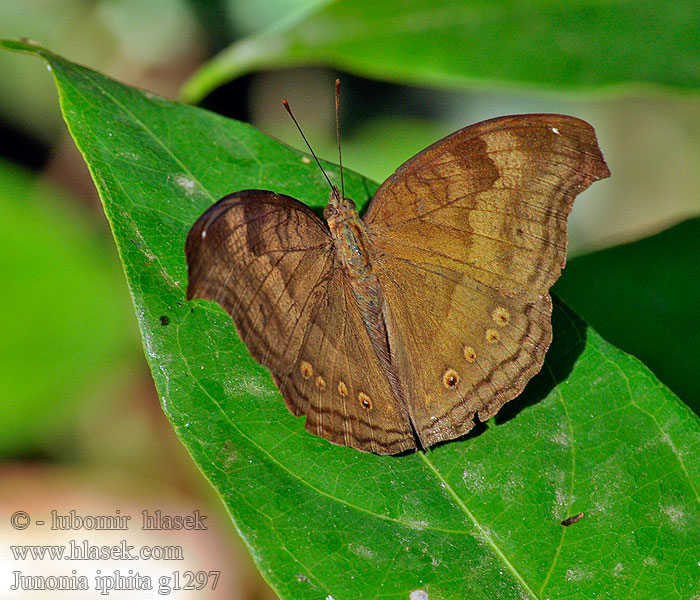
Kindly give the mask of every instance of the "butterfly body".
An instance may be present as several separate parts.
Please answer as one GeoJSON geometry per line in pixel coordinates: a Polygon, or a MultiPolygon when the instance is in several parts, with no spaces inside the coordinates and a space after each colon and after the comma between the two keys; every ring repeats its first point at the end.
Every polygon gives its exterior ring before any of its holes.
{"type": "Polygon", "coordinates": [[[186,251],[189,271],[188,296],[215,299],[232,316],[237,329],[255,359],[269,368],[291,413],[306,416],[306,429],[333,442],[387,455],[457,437],[496,413],[504,403],[518,395],[532,376],[540,370],[552,337],[550,288],[565,264],[566,220],[576,195],[595,181],[609,175],[590,124],[564,115],[520,115],[493,119],[463,129],[434,144],[401,166],[377,191],[361,219],[352,202],[334,190],[324,213],[326,223],[300,201],[271,191],[245,190],[223,198],[200,217],[187,236],[186,251]]]}
{"type": "Polygon", "coordinates": [[[379,281],[373,270],[370,257],[373,253],[364,225],[356,211],[352,200],[341,198],[336,190],[330,196],[329,203],[325,212],[330,232],[333,239],[333,246],[337,260],[351,289],[361,317],[376,353],[382,362],[387,364],[390,353],[385,322],[386,306],[384,302],[379,281]],[[338,209],[332,210],[339,205],[338,209]]]}

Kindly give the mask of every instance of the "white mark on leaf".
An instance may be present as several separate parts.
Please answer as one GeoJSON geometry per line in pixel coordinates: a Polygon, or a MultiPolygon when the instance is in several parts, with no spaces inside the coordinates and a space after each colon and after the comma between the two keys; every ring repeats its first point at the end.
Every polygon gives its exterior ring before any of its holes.
{"type": "Polygon", "coordinates": [[[136,154],[132,152],[119,152],[117,155],[122,158],[128,159],[129,160],[136,161],[140,159],[139,155],[136,154]]]}
{"type": "Polygon", "coordinates": [[[367,560],[371,560],[374,556],[373,551],[368,547],[363,545],[357,544],[351,544],[349,547],[350,551],[360,557],[367,560]]]}
{"type": "Polygon", "coordinates": [[[484,491],[485,473],[483,467],[476,465],[472,465],[463,471],[462,480],[469,491],[476,494],[480,494],[484,491]]]}
{"type": "Polygon", "coordinates": [[[425,520],[415,520],[407,519],[402,522],[408,527],[415,530],[423,530],[427,528],[430,524],[425,520]]]}
{"type": "Polygon", "coordinates": [[[570,446],[571,440],[568,431],[562,430],[552,436],[552,441],[558,445],[565,448],[570,446]]]}
{"type": "Polygon", "coordinates": [[[567,504],[567,500],[565,492],[560,489],[556,489],[555,492],[555,508],[563,506],[567,504]]]}
{"type": "Polygon", "coordinates": [[[578,581],[593,578],[594,574],[590,571],[579,566],[577,567],[571,568],[566,571],[566,579],[572,581],[578,581]]]}
{"type": "Polygon", "coordinates": [[[163,277],[167,284],[176,289],[179,288],[179,282],[175,281],[170,275],[168,271],[164,267],[160,269],[160,273],[162,277],[163,277]]]}
{"type": "Polygon", "coordinates": [[[682,508],[677,506],[667,506],[662,509],[663,513],[665,513],[671,521],[672,523],[677,524],[682,521],[684,516],[684,512],[682,508]]]}
{"type": "Polygon", "coordinates": [[[427,593],[423,590],[415,590],[409,593],[409,600],[429,600],[429,597],[427,593]]]}
{"type": "Polygon", "coordinates": [[[178,186],[184,190],[187,195],[191,195],[195,192],[197,187],[197,183],[191,177],[184,175],[180,174],[175,177],[175,182],[178,186]]]}

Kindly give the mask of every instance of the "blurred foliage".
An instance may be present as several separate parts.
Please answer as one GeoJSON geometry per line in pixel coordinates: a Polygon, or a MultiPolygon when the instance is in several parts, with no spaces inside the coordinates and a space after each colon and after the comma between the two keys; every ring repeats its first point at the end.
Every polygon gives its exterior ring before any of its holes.
{"type": "Polygon", "coordinates": [[[3,426],[0,430],[0,455],[46,453],[65,456],[70,454],[76,423],[86,401],[105,401],[106,395],[98,389],[118,377],[123,378],[137,363],[138,338],[116,254],[108,239],[92,225],[73,200],[53,187],[40,183],[36,177],[13,165],[0,160],[0,271],[3,275],[3,309],[0,313],[0,380],[2,384],[3,426]]]}
{"type": "Polygon", "coordinates": [[[679,395],[700,416],[700,395],[695,377],[700,358],[700,218],[687,221],[657,235],[625,245],[613,247],[570,260],[554,289],[574,310],[608,340],[636,356],[652,369],[657,376],[679,395]]]}
{"type": "Polygon", "coordinates": [[[325,4],[328,0],[224,0],[223,4],[227,7],[228,22],[233,34],[237,37],[250,34],[267,29],[272,24],[282,19],[298,18],[315,7],[325,4]]]}

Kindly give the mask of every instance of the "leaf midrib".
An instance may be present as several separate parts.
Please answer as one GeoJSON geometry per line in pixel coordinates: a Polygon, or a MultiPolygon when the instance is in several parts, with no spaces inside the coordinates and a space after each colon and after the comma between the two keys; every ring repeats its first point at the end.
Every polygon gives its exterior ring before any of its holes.
{"type": "Polygon", "coordinates": [[[538,596],[527,583],[521,574],[510,561],[486,529],[483,528],[477,518],[469,509],[465,503],[459,496],[454,489],[430,460],[425,452],[419,451],[419,456],[440,483],[440,487],[446,490],[457,506],[467,517],[473,524],[478,532],[478,536],[490,546],[496,556],[505,564],[507,569],[512,573],[514,577],[533,599],[537,600],[538,596]]]}

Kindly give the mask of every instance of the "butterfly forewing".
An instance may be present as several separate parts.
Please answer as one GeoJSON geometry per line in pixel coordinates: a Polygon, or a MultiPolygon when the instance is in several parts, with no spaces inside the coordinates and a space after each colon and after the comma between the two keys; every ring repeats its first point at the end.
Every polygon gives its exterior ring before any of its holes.
{"type": "Polygon", "coordinates": [[[405,163],[378,189],[363,219],[376,240],[377,248],[396,256],[451,268],[512,296],[521,295],[535,300],[548,291],[565,263],[567,234],[566,221],[576,195],[596,180],[609,176],[591,126],[581,120],[561,115],[523,115],[494,119],[465,128],[438,142],[405,163]]]}
{"type": "Polygon", "coordinates": [[[248,190],[225,197],[203,214],[190,231],[186,245],[189,273],[188,296],[215,300],[232,316],[238,332],[256,360],[270,369],[292,414],[307,416],[306,429],[333,442],[380,453],[396,453],[415,446],[407,416],[397,404],[386,377],[373,353],[369,339],[337,262],[328,228],[313,211],[293,198],[261,190],[248,190]]]}
{"type": "Polygon", "coordinates": [[[275,372],[286,372],[300,351],[305,333],[303,324],[309,317],[318,287],[329,274],[333,259],[331,241],[323,223],[309,208],[289,197],[258,190],[246,190],[223,198],[201,216],[190,231],[186,245],[189,274],[187,297],[216,300],[233,318],[242,339],[255,359],[275,372]]]}
{"type": "Polygon", "coordinates": [[[575,196],[596,180],[610,175],[590,125],[575,118],[558,115],[527,115],[495,119],[465,128],[430,147],[403,165],[378,189],[364,218],[375,252],[374,263],[383,288],[392,325],[392,347],[409,397],[407,401],[418,433],[426,446],[470,430],[476,412],[482,421],[494,414],[504,402],[518,395],[530,378],[540,370],[551,339],[551,300],[547,292],[560,273],[566,259],[566,221],[575,196]]]}

